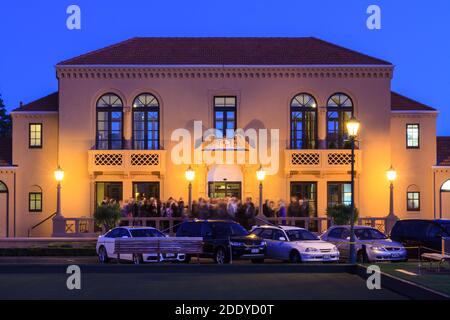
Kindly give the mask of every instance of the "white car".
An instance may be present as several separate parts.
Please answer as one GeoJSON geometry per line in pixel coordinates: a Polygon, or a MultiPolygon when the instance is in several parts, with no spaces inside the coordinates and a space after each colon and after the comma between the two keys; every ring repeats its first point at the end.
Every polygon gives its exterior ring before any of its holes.
{"type": "Polygon", "coordinates": [[[265,226],[258,226],[253,228],[252,233],[264,239],[267,243],[266,258],[288,261],[293,263],[306,262],[330,262],[339,260],[339,251],[335,245],[325,241],[320,240],[316,235],[303,228],[291,226],[274,226],[269,225],[265,226]]]}
{"type": "MultiPolygon", "coordinates": [[[[116,227],[112,229],[105,234],[98,237],[96,248],[100,263],[107,263],[112,258],[118,258],[114,253],[115,239],[120,238],[147,237],[165,237],[167,236],[155,228],[149,227],[124,227],[116,227]]],[[[136,264],[143,262],[177,261],[185,261],[185,254],[181,253],[175,254],[160,254],[158,258],[158,253],[150,253],[141,255],[123,254],[120,255],[120,259],[132,261],[136,264]]]]}

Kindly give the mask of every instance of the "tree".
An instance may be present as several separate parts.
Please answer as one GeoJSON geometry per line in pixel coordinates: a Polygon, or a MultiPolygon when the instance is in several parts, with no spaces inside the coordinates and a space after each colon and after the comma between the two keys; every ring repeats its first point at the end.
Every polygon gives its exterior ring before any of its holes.
{"type": "Polygon", "coordinates": [[[0,137],[7,137],[11,136],[12,123],[11,116],[12,115],[8,114],[5,106],[0,94],[0,137]]]}
{"type": "Polygon", "coordinates": [[[95,209],[94,215],[94,219],[97,225],[101,226],[105,232],[115,227],[119,221],[121,217],[121,213],[119,204],[102,204],[95,209]]]}

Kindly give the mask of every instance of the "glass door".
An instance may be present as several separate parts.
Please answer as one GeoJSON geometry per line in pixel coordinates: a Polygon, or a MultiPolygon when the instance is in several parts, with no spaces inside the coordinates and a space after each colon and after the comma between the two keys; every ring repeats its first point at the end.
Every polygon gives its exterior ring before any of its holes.
{"type": "Polygon", "coordinates": [[[208,185],[208,192],[209,198],[218,198],[235,197],[240,199],[241,197],[241,182],[223,181],[215,181],[213,182],[209,182],[208,185]]]}
{"type": "Polygon", "coordinates": [[[133,198],[136,200],[148,199],[153,198],[159,199],[160,197],[160,189],[159,182],[133,182],[133,198]]]}

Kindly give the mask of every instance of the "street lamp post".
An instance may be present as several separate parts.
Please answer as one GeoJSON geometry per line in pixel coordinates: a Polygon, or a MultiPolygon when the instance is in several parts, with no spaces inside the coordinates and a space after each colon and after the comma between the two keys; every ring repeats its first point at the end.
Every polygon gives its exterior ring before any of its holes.
{"type": "Polygon", "coordinates": [[[393,167],[392,164],[390,168],[386,173],[387,177],[387,178],[390,183],[390,196],[389,209],[389,213],[386,220],[386,233],[390,232],[390,231],[395,223],[398,219],[394,212],[394,184],[393,184],[397,177],[397,173],[393,167]]]}
{"type": "Polygon", "coordinates": [[[351,200],[350,235],[350,243],[349,262],[352,264],[356,263],[355,237],[354,229],[355,211],[354,191],[355,179],[355,142],[358,132],[360,125],[359,121],[353,116],[346,124],[348,134],[350,138],[351,144],[351,200]]]}
{"type": "Polygon", "coordinates": [[[265,174],[266,174],[261,165],[260,167],[256,172],[257,179],[259,182],[259,210],[258,215],[262,215],[263,207],[263,182],[265,178],[265,174]]]}
{"type": "Polygon", "coordinates": [[[66,222],[61,212],[61,183],[64,177],[64,171],[58,166],[57,170],[54,171],[54,177],[57,182],[57,194],[56,213],[52,220],[53,224],[53,231],[52,236],[54,237],[65,236],[66,228],[66,222]]]}
{"type": "Polygon", "coordinates": [[[192,211],[192,182],[195,178],[195,171],[189,166],[185,173],[186,180],[189,182],[188,189],[188,205],[189,213],[193,212],[192,211]]]}

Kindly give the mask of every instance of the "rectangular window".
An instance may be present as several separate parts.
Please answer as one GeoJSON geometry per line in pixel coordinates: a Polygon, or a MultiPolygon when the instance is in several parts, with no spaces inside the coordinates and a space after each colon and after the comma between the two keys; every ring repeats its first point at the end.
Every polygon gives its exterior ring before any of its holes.
{"type": "Polygon", "coordinates": [[[40,123],[33,123],[29,124],[29,148],[42,148],[42,124],[40,123]]]}
{"type": "Polygon", "coordinates": [[[234,137],[234,132],[236,129],[237,120],[236,119],[236,96],[215,96],[214,99],[214,128],[219,131],[219,135],[221,135],[216,138],[226,138],[230,139],[234,137]]]}
{"type": "Polygon", "coordinates": [[[331,207],[339,204],[350,205],[351,205],[351,183],[343,182],[331,182],[329,183],[328,184],[328,188],[327,195],[328,207],[331,207]]]}
{"type": "Polygon", "coordinates": [[[42,193],[38,192],[33,192],[29,193],[29,212],[42,212],[42,193]]]}
{"type": "Polygon", "coordinates": [[[419,124],[407,124],[406,133],[406,138],[407,148],[419,148],[420,146],[420,131],[419,124]]]}
{"type": "Polygon", "coordinates": [[[407,210],[410,211],[420,211],[420,192],[407,192],[407,210]]]}

